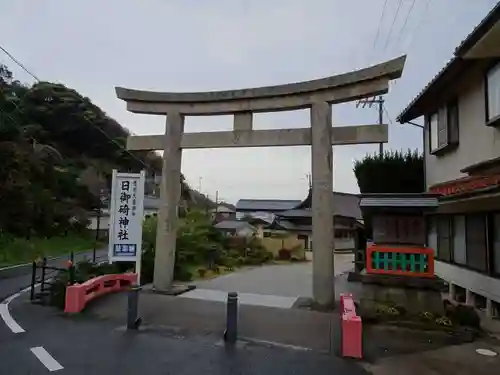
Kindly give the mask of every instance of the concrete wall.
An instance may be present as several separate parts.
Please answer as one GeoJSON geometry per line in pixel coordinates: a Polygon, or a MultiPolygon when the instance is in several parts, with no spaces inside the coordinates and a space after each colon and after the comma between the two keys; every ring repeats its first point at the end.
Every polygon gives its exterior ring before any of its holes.
{"type": "Polygon", "coordinates": [[[446,153],[441,156],[429,155],[429,133],[427,128],[425,132],[426,181],[428,187],[432,185],[466,176],[459,171],[463,168],[473,164],[500,156],[500,129],[496,129],[485,125],[485,106],[484,81],[483,77],[480,73],[476,73],[468,82],[462,84],[460,88],[462,93],[458,98],[459,114],[459,145],[457,149],[446,153]]]}
{"type": "Polygon", "coordinates": [[[279,234],[283,237],[265,237],[261,238],[262,243],[266,250],[272,253],[276,258],[280,249],[284,248],[292,251],[292,255],[298,256],[299,258],[303,257],[304,247],[304,240],[299,240],[296,233],[283,232],[279,234]]]}
{"type": "Polygon", "coordinates": [[[334,242],[335,246],[335,250],[353,250],[355,247],[355,240],[354,238],[350,238],[348,239],[335,239],[334,242]]]}
{"type": "Polygon", "coordinates": [[[435,274],[452,284],[457,285],[473,293],[481,295],[500,304],[500,280],[463,268],[439,261],[435,261],[435,274]]]}

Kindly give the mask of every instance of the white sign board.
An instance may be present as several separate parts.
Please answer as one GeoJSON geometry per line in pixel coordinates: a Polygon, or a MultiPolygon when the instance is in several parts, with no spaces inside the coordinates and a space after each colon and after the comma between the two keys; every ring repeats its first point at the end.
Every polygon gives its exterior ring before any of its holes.
{"type": "Polygon", "coordinates": [[[123,261],[136,262],[136,272],[140,276],[143,216],[144,204],[144,196],[145,174],[143,170],[141,173],[119,173],[113,169],[112,189],[110,207],[109,246],[109,263],[123,261]]]}

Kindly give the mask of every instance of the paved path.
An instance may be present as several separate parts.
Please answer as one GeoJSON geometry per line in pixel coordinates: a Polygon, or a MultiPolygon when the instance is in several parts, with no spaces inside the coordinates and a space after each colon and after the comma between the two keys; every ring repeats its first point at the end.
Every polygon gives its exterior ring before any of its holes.
{"type": "MultiPolygon", "coordinates": [[[[246,269],[210,280],[199,281],[193,282],[198,288],[181,296],[185,298],[191,298],[218,301],[225,301],[227,297],[227,292],[238,292],[241,304],[257,305],[273,307],[291,308],[299,297],[312,297],[312,262],[302,262],[296,263],[264,266],[246,269]]],[[[339,275],[349,271],[354,267],[352,262],[354,258],[352,254],[335,254],[335,276],[339,275]]]]}

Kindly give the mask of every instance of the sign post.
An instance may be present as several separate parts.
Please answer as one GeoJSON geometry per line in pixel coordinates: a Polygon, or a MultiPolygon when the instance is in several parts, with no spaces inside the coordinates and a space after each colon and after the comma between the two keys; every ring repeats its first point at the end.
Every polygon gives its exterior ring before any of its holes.
{"type": "Polygon", "coordinates": [[[135,271],[138,276],[138,282],[140,285],[142,245],[142,232],[144,200],[145,172],[137,173],[118,173],[117,170],[113,170],[111,200],[110,207],[109,245],[108,249],[109,263],[118,262],[135,262],[135,271]]]}

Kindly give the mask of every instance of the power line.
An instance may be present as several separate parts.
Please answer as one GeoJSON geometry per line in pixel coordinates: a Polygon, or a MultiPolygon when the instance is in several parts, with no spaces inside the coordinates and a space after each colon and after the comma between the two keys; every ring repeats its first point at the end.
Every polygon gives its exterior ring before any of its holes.
{"type": "Polygon", "coordinates": [[[389,121],[389,123],[392,127],[393,125],[393,121],[384,103],[383,102],[382,107],[389,121]]]}
{"type": "Polygon", "coordinates": [[[40,79],[39,79],[32,73],[17,59],[10,53],[1,45],[0,46],[0,50],[1,50],[23,70],[37,81],[40,81],[40,79]]]}
{"type": "Polygon", "coordinates": [[[409,19],[415,5],[416,1],[417,0],[413,0],[411,4],[408,12],[406,16],[402,27],[401,28],[399,33],[398,38],[396,41],[396,45],[398,45],[399,42],[407,25],[409,19]]]}
{"type": "Polygon", "coordinates": [[[382,51],[384,52],[387,47],[389,43],[391,34],[398,16],[402,4],[402,0],[399,0],[397,8],[394,16],[393,21],[390,27],[389,31],[387,35],[386,43],[385,43],[382,51]]]}
{"type": "Polygon", "coordinates": [[[430,2],[430,0],[427,0],[421,15],[418,20],[413,33],[410,35],[410,39],[408,45],[408,51],[411,47],[414,39],[414,37],[417,33],[420,27],[422,22],[425,18],[425,16],[429,8],[430,2]]]}
{"type": "Polygon", "coordinates": [[[388,0],[385,0],[381,14],[379,21],[377,30],[373,45],[373,50],[377,49],[376,48],[376,44],[378,40],[380,34],[382,23],[385,13],[387,6],[388,0]]]}
{"type": "MultiPolygon", "coordinates": [[[[102,129],[90,121],[87,117],[83,116],[86,122],[87,122],[105,136],[108,140],[117,145],[120,149],[124,151],[142,165],[148,169],[150,168],[146,163],[134,155],[128,150],[121,145],[121,144],[111,137],[102,129]]],[[[16,58],[7,50],[0,44],[0,50],[4,52],[11,60],[39,83],[42,81],[39,78],[29,70],[16,58]]],[[[12,101],[16,106],[17,109],[20,110],[16,103],[12,101]]]]}

